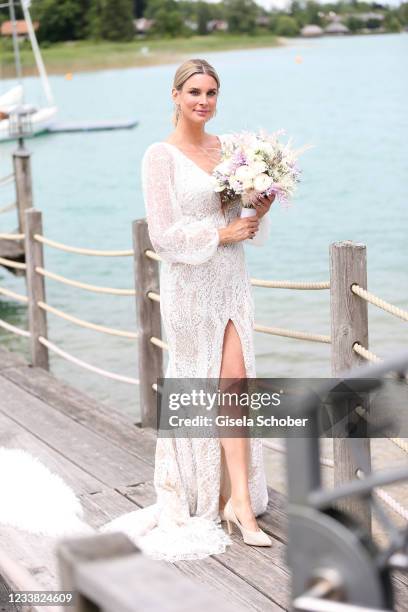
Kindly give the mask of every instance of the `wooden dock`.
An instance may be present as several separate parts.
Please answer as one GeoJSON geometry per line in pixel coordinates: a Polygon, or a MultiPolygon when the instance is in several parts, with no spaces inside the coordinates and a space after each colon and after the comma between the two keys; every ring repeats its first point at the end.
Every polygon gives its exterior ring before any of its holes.
{"type": "MultiPolygon", "coordinates": [[[[35,456],[55,473],[60,475],[80,499],[85,511],[85,520],[95,528],[123,513],[153,503],[155,499],[153,481],[155,436],[152,430],[140,428],[124,415],[107,408],[81,392],[56,379],[44,369],[32,367],[21,357],[0,348],[0,447],[24,449],[35,456]]],[[[274,540],[271,548],[257,548],[248,546],[234,533],[232,537],[235,543],[224,553],[198,561],[187,561],[170,564],[158,561],[216,592],[219,599],[235,603],[237,610],[277,611],[290,609],[290,574],[285,562],[285,496],[269,488],[269,507],[258,523],[274,540]]],[[[54,550],[55,540],[0,525],[1,552],[20,565],[41,590],[58,590],[61,584],[54,550]]],[[[398,603],[394,610],[408,612],[408,578],[396,571],[393,579],[398,603]]],[[[0,566],[0,574],[4,574],[4,568],[0,566]]]]}

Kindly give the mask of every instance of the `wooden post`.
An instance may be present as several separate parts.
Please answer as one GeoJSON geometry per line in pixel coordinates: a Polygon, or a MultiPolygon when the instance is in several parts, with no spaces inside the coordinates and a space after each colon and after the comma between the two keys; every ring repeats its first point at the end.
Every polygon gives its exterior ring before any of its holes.
{"type": "Polygon", "coordinates": [[[48,348],[39,342],[38,337],[42,336],[47,339],[47,323],[46,312],[37,305],[39,301],[46,302],[44,277],[38,274],[35,270],[36,267],[43,267],[43,244],[34,239],[34,234],[42,234],[42,216],[41,212],[34,209],[30,209],[26,211],[26,217],[25,224],[26,228],[25,235],[26,269],[26,278],[28,302],[29,320],[30,342],[31,362],[34,367],[41,367],[49,371],[49,367],[48,348]]]}
{"type": "Polygon", "coordinates": [[[159,262],[144,256],[147,249],[154,250],[149,237],[146,219],[141,219],[133,222],[133,235],[136,303],[139,338],[138,344],[139,352],[138,356],[139,366],[141,421],[142,427],[157,428],[157,393],[151,386],[157,382],[157,378],[163,378],[163,350],[150,342],[152,336],[161,339],[161,327],[160,306],[159,302],[151,300],[147,295],[150,290],[159,293],[159,262]]]}
{"type": "MultiPolygon", "coordinates": [[[[351,292],[351,284],[358,283],[362,288],[367,288],[367,276],[366,249],[365,245],[346,241],[330,244],[330,290],[331,312],[331,340],[332,374],[335,377],[356,366],[361,365],[364,361],[353,349],[354,342],[358,342],[368,349],[368,326],[367,303],[351,292]]],[[[352,451],[350,439],[344,438],[333,438],[334,460],[334,486],[356,478],[357,469],[361,469],[365,472],[371,466],[370,445],[370,438],[359,438],[360,453],[365,465],[358,465],[352,451]]],[[[355,497],[346,500],[339,505],[344,510],[348,512],[371,533],[371,515],[368,503],[355,497]]],[[[346,433],[346,423],[343,431],[346,433]]]]}
{"type": "Polygon", "coordinates": [[[32,191],[31,165],[30,154],[26,149],[20,147],[13,153],[13,162],[15,178],[16,200],[18,215],[18,221],[19,233],[25,233],[25,214],[26,210],[32,208],[33,204],[32,191]]]}

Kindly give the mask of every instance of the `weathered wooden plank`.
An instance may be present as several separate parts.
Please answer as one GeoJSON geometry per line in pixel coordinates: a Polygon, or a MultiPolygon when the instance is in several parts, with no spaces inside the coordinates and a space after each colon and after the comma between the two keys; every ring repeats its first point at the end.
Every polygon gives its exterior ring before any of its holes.
{"type": "Polygon", "coordinates": [[[25,428],[52,448],[57,450],[65,457],[97,478],[108,487],[112,487],[143,482],[152,478],[152,467],[104,438],[66,417],[34,396],[28,394],[6,378],[0,376],[0,410],[11,419],[20,424],[25,428]]]}
{"type": "MultiPolygon", "coordinates": [[[[175,568],[200,583],[210,586],[216,590],[220,597],[226,596],[230,599],[246,605],[248,610],[257,610],[261,612],[276,612],[283,609],[240,578],[230,569],[219,563],[215,557],[209,557],[198,561],[191,561],[172,563],[175,568]]],[[[93,526],[98,527],[122,514],[137,509],[136,505],[116,491],[105,490],[93,495],[84,495],[81,499],[84,507],[93,518],[93,526]]],[[[151,486],[149,495],[144,502],[151,503],[151,486]]]]}
{"type": "Polygon", "coordinates": [[[12,368],[21,367],[28,365],[25,359],[20,355],[16,353],[9,351],[4,348],[0,346],[0,371],[6,370],[4,369],[8,368],[12,368]]]}
{"type": "Polygon", "coordinates": [[[77,495],[84,493],[91,493],[102,490],[105,485],[100,481],[74,463],[65,458],[56,450],[51,448],[46,444],[28,432],[21,426],[0,411],[0,446],[4,448],[24,450],[40,460],[51,472],[58,474],[77,495]]]}
{"type": "MultiPolygon", "coordinates": [[[[274,604],[284,607],[288,606],[289,596],[289,574],[285,560],[284,545],[276,539],[271,548],[252,547],[245,544],[239,534],[232,534],[236,546],[228,547],[226,552],[221,555],[214,556],[221,564],[239,576],[259,591],[266,597],[270,598],[274,604]],[[269,589],[271,584],[275,585],[273,590],[269,589]]],[[[125,496],[143,507],[155,501],[155,497],[153,483],[146,483],[138,486],[122,488],[120,490],[125,496]]],[[[178,567],[182,568],[191,562],[179,562],[178,567]]],[[[262,526],[262,518],[258,522],[262,526]]],[[[271,506],[275,503],[273,498],[271,506]]]]}
{"type": "Polygon", "coordinates": [[[4,372],[4,376],[61,413],[68,416],[74,421],[95,432],[133,454],[141,460],[147,462],[151,465],[156,443],[156,434],[151,430],[137,427],[131,419],[125,415],[103,405],[87,395],[51,375],[50,373],[40,368],[33,368],[27,367],[11,368],[4,372]]]}

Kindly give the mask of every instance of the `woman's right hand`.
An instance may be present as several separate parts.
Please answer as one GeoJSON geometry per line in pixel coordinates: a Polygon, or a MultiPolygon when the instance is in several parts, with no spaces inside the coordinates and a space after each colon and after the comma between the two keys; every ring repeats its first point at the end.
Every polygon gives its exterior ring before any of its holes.
{"type": "Polygon", "coordinates": [[[233,243],[245,240],[254,236],[258,230],[259,223],[259,219],[257,215],[253,215],[255,216],[243,218],[236,218],[224,228],[218,228],[218,231],[220,238],[219,244],[233,243]]]}

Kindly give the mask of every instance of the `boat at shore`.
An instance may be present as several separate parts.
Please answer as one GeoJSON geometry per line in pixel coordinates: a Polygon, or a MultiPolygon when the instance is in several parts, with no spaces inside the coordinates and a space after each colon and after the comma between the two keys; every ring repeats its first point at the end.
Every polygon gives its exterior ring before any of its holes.
{"type": "Polygon", "coordinates": [[[30,41],[46,102],[44,106],[38,107],[25,103],[24,89],[17,31],[17,23],[15,13],[14,0],[10,0],[1,6],[7,6],[9,10],[12,31],[13,45],[16,69],[16,74],[19,84],[0,96],[0,141],[13,140],[18,137],[19,116],[24,118],[24,136],[33,136],[47,131],[54,124],[58,111],[51,89],[28,8],[29,2],[21,0],[21,8],[23,13],[25,28],[30,41]]]}

